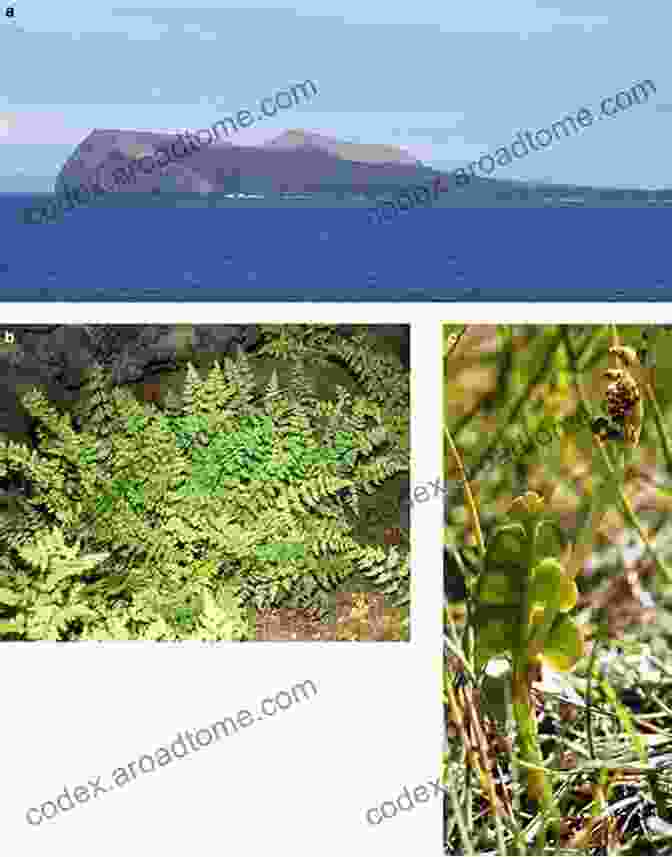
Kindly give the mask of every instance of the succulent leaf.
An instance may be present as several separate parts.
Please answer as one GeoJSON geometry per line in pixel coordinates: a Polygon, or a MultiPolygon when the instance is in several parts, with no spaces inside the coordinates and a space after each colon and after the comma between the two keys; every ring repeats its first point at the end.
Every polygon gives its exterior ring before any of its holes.
{"type": "Polygon", "coordinates": [[[547,557],[538,564],[533,571],[529,596],[530,604],[538,604],[547,605],[562,612],[566,612],[572,609],[576,604],[578,596],[578,590],[573,580],[558,561],[553,558],[547,557]]]}
{"type": "Polygon", "coordinates": [[[488,605],[479,607],[476,614],[475,623],[478,629],[476,649],[478,669],[491,659],[512,651],[516,643],[517,625],[514,618],[517,614],[518,607],[500,607],[488,605]]]}
{"type": "Polygon", "coordinates": [[[559,601],[564,572],[562,567],[558,561],[552,558],[546,558],[533,569],[529,592],[529,605],[540,604],[545,606],[554,604],[559,601]]]}
{"type": "Polygon", "coordinates": [[[549,655],[560,663],[560,669],[571,669],[582,650],[582,643],[577,641],[573,623],[566,625],[559,621],[559,614],[565,614],[576,606],[579,592],[573,578],[558,559],[566,554],[566,541],[561,530],[555,522],[541,518],[544,501],[536,492],[528,492],[512,502],[510,514],[514,519],[499,527],[490,539],[477,589],[477,607],[474,616],[479,661],[483,663],[492,657],[508,653],[518,657],[534,658],[545,655],[548,645],[549,655]],[[532,569],[528,566],[533,557],[537,561],[532,569]],[[555,634],[551,643],[548,638],[555,634]]]}
{"type": "Polygon", "coordinates": [[[584,639],[580,627],[567,615],[562,614],[558,616],[545,642],[544,649],[541,653],[542,661],[559,672],[566,672],[572,669],[584,654],[584,639]]]}
{"type": "Polygon", "coordinates": [[[480,603],[516,606],[520,604],[527,571],[524,561],[524,546],[525,530],[519,523],[502,527],[494,534],[486,554],[484,569],[479,579],[478,596],[480,603]]]}

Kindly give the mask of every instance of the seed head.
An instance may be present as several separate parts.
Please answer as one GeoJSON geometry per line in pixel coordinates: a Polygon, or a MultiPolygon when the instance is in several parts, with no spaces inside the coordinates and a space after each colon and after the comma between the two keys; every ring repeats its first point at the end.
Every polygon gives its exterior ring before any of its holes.
{"type": "Polygon", "coordinates": [[[623,425],[626,442],[634,446],[638,445],[643,419],[643,408],[639,386],[634,378],[627,370],[615,369],[609,369],[603,374],[612,381],[605,392],[607,414],[611,419],[623,425]]]}

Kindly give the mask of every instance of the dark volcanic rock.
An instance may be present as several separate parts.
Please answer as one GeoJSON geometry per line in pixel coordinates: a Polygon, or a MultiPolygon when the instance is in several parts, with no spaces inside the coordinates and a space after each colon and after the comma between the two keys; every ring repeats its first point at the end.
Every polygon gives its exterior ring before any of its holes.
{"type": "MultiPolygon", "coordinates": [[[[56,406],[74,402],[79,398],[83,371],[97,363],[111,372],[113,383],[117,385],[133,383],[152,378],[161,372],[175,369],[184,338],[173,325],[42,325],[24,326],[17,325],[10,327],[18,343],[12,351],[0,351],[0,435],[5,433],[17,440],[30,433],[31,421],[19,398],[32,387],[40,387],[56,406]]],[[[256,325],[195,325],[191,330],[191,344],[197,352],[233,353],[238,344],[245,349],[251,349],[257,341],[256,325]]]]}

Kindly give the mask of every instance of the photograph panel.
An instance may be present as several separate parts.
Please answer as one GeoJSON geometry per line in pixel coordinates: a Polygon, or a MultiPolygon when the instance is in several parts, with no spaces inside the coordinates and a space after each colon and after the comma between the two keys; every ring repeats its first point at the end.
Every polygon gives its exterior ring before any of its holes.
{"type": "Polygon", "coordinates": [[[4,641],[37,640],[409,640],[410,532],[402,507],[409,469],[410,404],[409,325],[266,324],[188,325],[51,325],[16,325],[3,329],[0,423],[0,636],[4,641]]]}
{"type": "Polygon", "coordinates": [[[446,854],[559,854],[645,853],[654,846],[664,850],[672,801],[669,777],[670,665],[672,654],[672,533],[669,520],[672,489],[672,334],[669,325],[614,325],[450,324],[444,326],[443,368],[444,520],[444,846],[446,854]]]}

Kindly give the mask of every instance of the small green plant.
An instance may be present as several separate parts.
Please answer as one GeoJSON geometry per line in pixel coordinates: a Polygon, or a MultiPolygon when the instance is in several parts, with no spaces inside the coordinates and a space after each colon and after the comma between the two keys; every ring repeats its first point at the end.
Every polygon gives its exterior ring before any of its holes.
{"type": "Polygon", "coordinates": [[[583,637],[579,627],[567,614],[575,606],[578,593],[574,581],[560,562],[565,547],[559,526],[543,517],[543,499],[533,491],[515,499],[508,514],[509,522],[497,527],[488,545],[482,570],[478,578],[474,627],[476,634],[477,666],[482,667],[493,657],[507,654],[512,659],[511,696],[517,726],[521,759],[530,766],[527,773],[528,797],[541,802],[545,810],[552,807],[551,787],[544,772],[535,719],[530,699],[530,686],[537,664],[545,662],[558,671],[569,671],[583,655],[583,637]]]}

